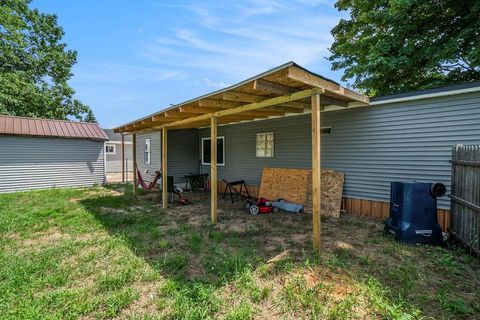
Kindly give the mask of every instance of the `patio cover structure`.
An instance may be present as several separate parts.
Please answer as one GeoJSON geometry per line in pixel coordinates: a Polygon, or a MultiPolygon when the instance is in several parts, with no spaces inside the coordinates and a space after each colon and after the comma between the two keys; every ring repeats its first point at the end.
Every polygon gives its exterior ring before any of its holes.
{"type": "MultiPolygon", "coordinates": [[[[220,125],[307,113],[311,113],[312,173],[312,205],[313,227],[313,245],[315,249],[320,249],[321,176],[321,111],[343,109],[369,105],[369,98],[341,86],[337,83],[307,70],[293,62],[290,62],[231,86],[178,104],[150,115],[115,128],[115,132],[133,135],[133,162],[136,163],[136,134],[157,131],[161,131],[161,153],[162,175],[167,177],[167,130],[210,127],[211,141],[217,141],[217,127],[220,125]]],[[[211,193],[211,221],[214,225],[218,220],[217,204],[217,143],[211,143],[211,150],[210,187],[211,193]]],[[[168,208],[167,179],[162,179],[163,208],[168,208]]],[[[137,193],[137,177],[134,173],[134,193],[137,193]]]]}

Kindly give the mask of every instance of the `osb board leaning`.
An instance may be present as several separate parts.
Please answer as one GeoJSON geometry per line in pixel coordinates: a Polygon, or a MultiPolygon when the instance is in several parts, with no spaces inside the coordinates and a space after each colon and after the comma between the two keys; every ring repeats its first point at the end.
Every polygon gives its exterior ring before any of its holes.
{"type": "MultiPolygon", "coordinates": [[[[295,203],[305,204],[305,212],[311,213],[311,170],[305,169],[269,168],[264,168],[262,174],[259,196],[274,200],[278,198],[282,198],[295,203]]],[[[344,174],[333,170],[322,169],[322,176],[321,187],[322,191],[321,198],[321,214],[327,216],[338,217],[340,213],[343,188],[344,178],[344,174]]]]}

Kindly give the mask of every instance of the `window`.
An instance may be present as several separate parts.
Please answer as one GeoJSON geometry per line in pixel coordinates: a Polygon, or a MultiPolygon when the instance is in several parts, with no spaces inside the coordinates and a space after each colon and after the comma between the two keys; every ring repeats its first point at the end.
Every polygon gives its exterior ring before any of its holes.
{"type": "Polygon", "coordinates": [[[321,130],[321,134],[327,134],[327,135],[332,133],[332,128],[331,126],[329,127],[321,127],[320,132],[321,130]]]}
{"type": "Polygon", "coordinates": [[[116,154],[116,146],[112,144],[106,144],[105,146],[105,150],[106,154],[116,154]]]}
{"type": "MultiPolygon", "coordinates": [[[[210,165],[211,161],[211,138],[202,138],[202,164],[205,165],[210,165]]],[[[217,165],[221,165],[221,166],[225,165],[225,154],[224,141],[225,141],[224,137],[217,137],[217,165]]]]}
{"type": "Polygon", "coordinates": [[[274,133],[272,132],[268,132],[266,133],[257,133],[256,136],[256,157],[274,157],[274,133]]]}
{"type": "Polygon", "coordinates": [[[149,139],[145,139],[144,152],[144,163],[146,164],[150,164],[151,162],[151,140],[149,139]]]}

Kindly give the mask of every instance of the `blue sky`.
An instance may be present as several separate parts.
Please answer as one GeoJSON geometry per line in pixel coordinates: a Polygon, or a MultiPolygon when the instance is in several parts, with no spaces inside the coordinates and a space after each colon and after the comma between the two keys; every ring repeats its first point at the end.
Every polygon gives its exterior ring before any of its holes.
{"type": "Polygon", "coordinates": [[[325,58],[329,55],[328,48],[332,42],[331,29],[345,13],[338,13],[333,6],[334,1],[322,0],[295,0],[190,1],[118,0],[34,0],[31,5],[45,12],[58,14],[60,24],[66,31],[65,40],[70,48],[78,51],[78,62],[73,69],[74,75],[70,82],[80,100],[91,106],[102,127],[110,128],[154,112],[169,106],[235,83],[291,60],[333,80],[340,81],[341,73],[330,71],[331,65],[325,58]]]}

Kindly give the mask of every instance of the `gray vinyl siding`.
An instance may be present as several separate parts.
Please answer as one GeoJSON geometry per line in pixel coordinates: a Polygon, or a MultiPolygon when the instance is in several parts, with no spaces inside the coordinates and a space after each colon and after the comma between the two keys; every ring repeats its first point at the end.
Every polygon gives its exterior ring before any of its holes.
{"type": "MultiPolygon", "coordinates": [[[[322,167],[334,169],[345,173],[344,196],[356,198],[384,201],[389,201],[389,182],[396,180],[415,180],[429,182],[443,182],[450,191],[450,169],[451,149],[454,144],[480,144],[480,93],[473,93],[390,104],[386,103],[374,106],[322,113],[322,126],[332,126],[332,134],[322,136],[322,167]]],[[[218,127],[218,136],[225,136],[225,166],[218,166],[218,178],[230,180],[244,179],[251,184],[259,184],[263,167],[309,168],[311,163],[310,115],[303,115],[218,127]],[[255,153],[255,142],[256,132],[275,132],[275,158],[256,158],[255,153]]],[[[448,198],[444,197],[438,202],[441,208],[449,208],[448,198]]],[[[200,138],[209,136],[209,128],[200,130],[199,145],[201,149],[200,138]]],[[[202,172],[209,172],[209,166],[202,166],[202,172]]]]}
{"type": "Polygon", "coordinates": [[[198,138],[198,129],[190,129],[188,130],[174,130],[168,131],[168,175],[174,175],[174,183],[180,183],[185,181],[184,176],[191,174],[197,174],[199,171],[198,138]]]}
{"type": "Polygon", "coordinates": [[[104,183],[105,178],[104,169],[104,142],[78,139],[67,139],[0,135],[0,193],[38,189],[68,187],[84,187],[104,183]]]}
{"type": "MultiPolygon", "coordinates": [[[[194,129],[186,130],[169,130],[167,142],[168,146],[168,176],[174,176],[174,182],[179,183],[184,182],[184,176],[193,173],[198,173],[199,169],[198,142],[198,130],[194,129]]],[[[137,162],[142,175],[147,181],[151,181],[156,171],[161,169],[161,132],[154,132],[137,136],[137,162]],[[144,164],[144,143],[147,138],[151,138],[151,165],[144,164]],[[148,170],[147,174],[144,170],[148,170]]]]}
{"type": "Polygon", "coordinates": [[[161,155],[160,132],[152,132],[144,134],[138,135],[137,134],[136,154],[136,161],[143,178],[147,181],[151,181],[155,175],[155,171],[161,170],[161,155]],[[145,146],[145,139],[150,139],[151,160],[150,164],[146,164],[144,156],[145,146]]]}
{"type": "MultiPolygon", "coordinates": [[[[121,172],[122,168],[122,163],[121,159],[122,155],[122,147],[121,143],[115,142],[108,142],[107,140],[106,145],[111,144],[116,146],[116,154],[106,154],[106,173],[116,173],[121,172]]],[[[131,171],[133,167],[132,152],[133,149],[132,144],[125,144],[125,158],[128,163],[126,170],[131,171]]]]}

